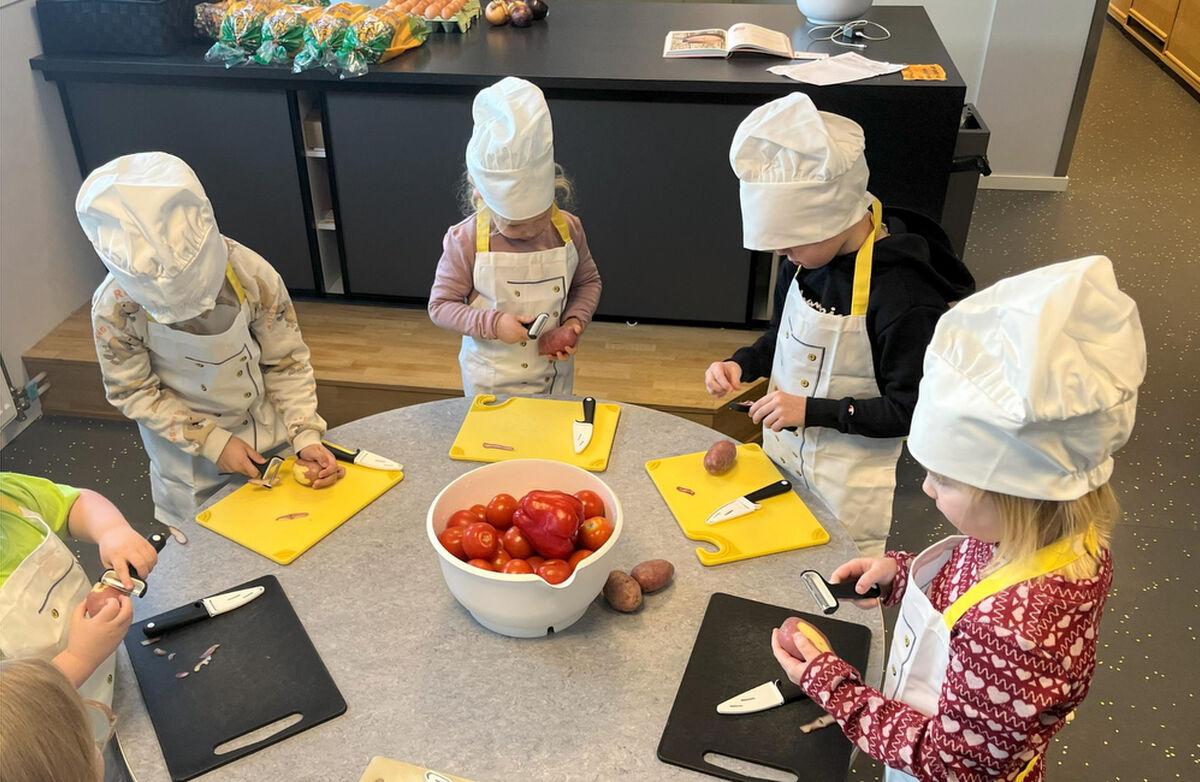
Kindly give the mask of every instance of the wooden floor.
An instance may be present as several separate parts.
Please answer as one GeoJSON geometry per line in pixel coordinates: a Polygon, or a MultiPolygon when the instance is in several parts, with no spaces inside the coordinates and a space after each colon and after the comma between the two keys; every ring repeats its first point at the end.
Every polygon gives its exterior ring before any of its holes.
{"type": "MultiPolygon", "coordinates": [[[[462,395],[457,356],[461,337],[433,326],[424,310],[324,302],[296,302],[296,307],[304,337],[312,352],[322,415],[333,425],[396,407],[462,395]]],[[[757,331],[596,322],[584,333],[576,359],[575,394],[652,407],[689,418],[741,439],[754,439],[759,433],[744,414],[727,410],[726,405],[733,397],[715,401],[704,389],[703,374],[710,362],[728,357],[736,348],[754,342],[757,331]]],[[[104,399],[91,333],[89,306],[83,306],[23,356],[30,376],[45,371],[52,387],[42,402],[47,413],[113,418],[120,416],[104,399]]],[[[743,390],[742,398],[755,398],[764,392],[762,379],[743,390]]]]}

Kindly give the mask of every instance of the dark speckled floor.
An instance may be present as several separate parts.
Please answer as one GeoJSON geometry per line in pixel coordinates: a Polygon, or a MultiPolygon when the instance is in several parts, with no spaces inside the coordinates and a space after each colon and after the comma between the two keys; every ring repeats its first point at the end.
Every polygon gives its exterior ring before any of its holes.
{"type": "MultiPolygon", "coordinates": [[[[1098,668],[1090,696],[1054,743],[1048,763],[1052,780],[1200,780],[1200,706],[1197,702],[1198,589],[1192,553],[1197,547],[1198,468],[1196,396],[1200,369],[1196,322],[1200,292],[1200,266],[1193,261],[1200,202],[1200,105],[1112,27],[1106,24],[1065,194],[983,191],[978,196],[967,258],[981,285],[1045,263],[1101,252],[1113,258],[1122,287],[1139,302],[1149,349],[1149,373],[1143,387],[1135,436],[1118,456],[1114,482],[1127,512],[1112,544],[1117,573],[1101,633],[1098,668]]],[[[0,454],[2,468],[31,472],[98,489],[114,500],[139,529],[153,524],[144,452],[132,424],[53,418],[40,420],[0,454]]],[[[919,470],[907,457],[902,464],[891,548],[918,549],[949,532],[920,490],[919,470]]],[[[851,777],[857,780],[878,778],[878,765],[860,758],[851,777]]],[[[80,545],[84,562],[95,563],[94,547],[80,545]]]]}

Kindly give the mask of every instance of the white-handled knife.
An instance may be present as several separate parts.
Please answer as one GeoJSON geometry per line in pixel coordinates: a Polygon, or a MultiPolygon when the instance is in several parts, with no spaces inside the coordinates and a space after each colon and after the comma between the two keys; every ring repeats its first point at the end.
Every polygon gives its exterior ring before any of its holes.
{"type": "Polygon", "coordinates": [[[336,459],[372,469],[388,471],[402,471],[404,466],[392,460],[364,449],[350,449],[322,440],[322,444],[334,455],[336,459]]]}
{"type": "Polygon", "coordinates": [[[573,441],[575,454],[582,453],[590,443],[593,434],[596,400],[591,396],[583,398],[583,421],[577,420],[573,422],[573,441]]]}
{"type": "Polygon", "coordinates": [[[719,714],[742,714],[759,712],[785,704],[806,697],[805,693],[796,685],[787,679],[775,679],[761,684],[718,704],[716,709],[719,714]]]}
{"type": "Polygon", "coordinates": [[[716,508],[706,520],[706,524],[714,524],[727,521],[759,510],[761,501],[787,492],[792,489],[791,483],[784,478],[755,491],[730,501],[716,508]]]}
{"type": "Polygon", "coordinates": [[[148,637],[155,637],[201,620],[217,616],[240,607],[256,599],[266,591],[264,586],[257,586],[228,592],[198,600],[188,605],[168,611],[143,626],[142,631],[148,637]]]}

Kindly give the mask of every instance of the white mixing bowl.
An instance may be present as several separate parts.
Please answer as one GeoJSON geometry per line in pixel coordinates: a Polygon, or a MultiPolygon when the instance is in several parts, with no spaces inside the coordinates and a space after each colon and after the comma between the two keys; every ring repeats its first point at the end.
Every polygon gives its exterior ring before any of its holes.
{"type": "Polygon", "coordinates": [[[521,459],[487,464],[461,476],[446,486],[433,501],[427,514],[427,535],[439,558],[443,576],[452,594],[484,627],[501,634],[514,637],[540,637],[551,631],[560,632],[579,619],[602,589],[612,568],[608,562],[622,531],[622,509],[617,496],[606,483],[593,474],[572,465],[549,460],[521,459]],[[437,539],[453,513],[476,504],[487,504],[495,494],[507,493],[519,500],[527,492],[536,489],[574,493],[588,488],[602,497],[613,532],[609,540],[596,552],[582,561],[566,581],[553,586],[537,575],[492,573],[472,566],[450,554],[437,539]]]}
{"type": "Polygon", "coordinates": [[[857,19],[871,7],[873,0],[796,0],[797,7],[805,16],[811,25],[843,23],[857,19]]]}

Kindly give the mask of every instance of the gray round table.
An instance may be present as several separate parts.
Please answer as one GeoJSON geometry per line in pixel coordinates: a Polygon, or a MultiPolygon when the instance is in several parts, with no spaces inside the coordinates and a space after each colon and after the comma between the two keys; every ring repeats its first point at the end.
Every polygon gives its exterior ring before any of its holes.
{"type": "MultiPolygon", "coordinates": [[[[426,511],[435,495],[452,479],[481,465],[446,456],[469,405],[464,398],[400,408],[335,428],[329,438],[396,459],[405,465],[405,479],[288,566],[280,566],[196,524],[188,527],[189,545],[170,544],[162,555],[147,596],[136,603],[135,621],[266,574],[276,575],[349,706],[346,714],[224,766],[204,778],[216,780],[357,780],[372,756],[381,755],[476,780],[712,779],[708,776],[659,762],[656,749],[710,595],[720,591],[763,602],[814,610],[798,576],[807,567],[827,573],[857,552],[841,525],[821,518],[832,539],[826,545],[711,567],[702,566],[693,552],[700,543],[686,539],[644,469],[645,461],[707,449],[720,435],[707,427],[655,410],[624,404],[608,469],[600,475],[620,496],[626,519],[613,566],[626,569],[648,558],[667,558],[677,566],[673,585],[651,596],[637,614],[618,615],[599,598],[576,624],[559,634],[527,641],[496,635],[476,623],[447,590],[425,532],[426,511]]],[[[128,660],[122,648],[114,706],[127,759],[139,782],[170,779],[128,660]]],[[[846,606],[837,619],[862,623],[873,631],[868,681],[879,683],[884,650],[881,613],[846,606]]]]}

